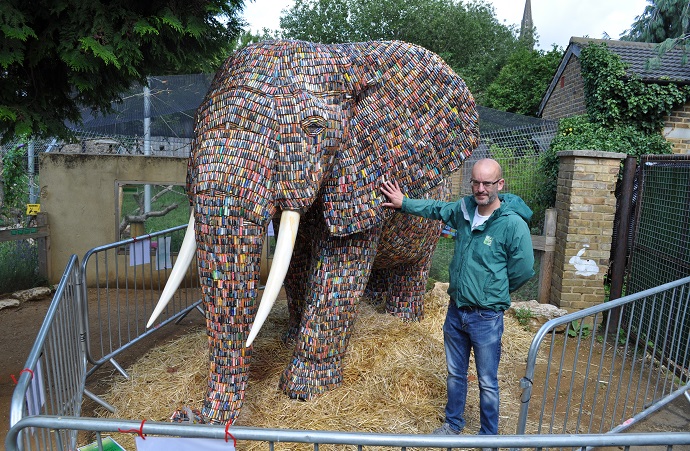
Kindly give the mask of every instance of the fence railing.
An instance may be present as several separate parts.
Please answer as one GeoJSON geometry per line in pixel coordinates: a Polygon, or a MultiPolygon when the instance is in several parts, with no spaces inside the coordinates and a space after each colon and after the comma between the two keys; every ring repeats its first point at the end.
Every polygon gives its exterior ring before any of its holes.
{"type": "Polygon", "coordinates": [[[687,342],[683,342],[683,331],[690,321],[690,277],[627,296],[548,321],[537,333],[529,350],[525,377],[521,381],[522,389],[522,404],[517,430],[517,434],[593,434],[625,430],[690,389],[690,357],[687,342]]]}
{"type": "Polygon", "coordinates": [[[18,450],[14,443],[19,432],[31,428],[48,428],[56,430],[76,429],[96,432],[97,444],[102,442],[102,433],[128,431],[137,431],[146,440],[145,435],[156,435],[168,437],[203,438],[233,443],[239,450],[246,442],[266,442],[266,450],[274,450],[276,445],[292,447],[280,449],[296,449],[294,444],[311,444],[311,449],[318,450],[325,445],[340,445],[326,449],[345,449],[343,445],[361,450],[366,446],[386,449],[431,448],[449,449],[496,448],[525,449],[564,448],[622,447],[639,446],[664,446],[669,451],[675,446],[690,445],[690,433],[603,434],[579,435],[499,435],[493,436],[465,435],[447,436],[319,431],[238,427],[150,422],[88,418],[50,417],[27,417],[11,429],[5,442],[8,451],[18,450]]]}
{"type": "Polygon", "coordinates": [[[93,374],[104,363],[109,362],[127,378],[126,373],[115,359],[117,355],[154,333],[161,327],[173,322],[179,322],[193,309],[201,309],[200,293],[195,260],[190,265],[186,276],[166,308],[156,320],[154,327],[147,329],[146,324],[158,301],[176,257],[175,244],[181,242],[187,226],[183,225],[169,229],[125,240],[92,249],[85,254],[82,264],[84,309],[87,359],[92,365],[86,376],[93,374]]]}
{"type": "Polygon", "coordinates": [[[47,279],[50,273],[50,232],[46,213],[39,213],[35,215],[35,223],[28,227],[12,228],[0,230],[0,242],[24,240],[36,240],[36,245],[38,257],[38,275],[47,279]]]}
{"type": "MultiPolygon", "coordinates": [[[[82,398],[85,392],[86,360],[82,342],[83,320],[80,298],[80,287],[81,283],[77,256],[72,256],[57,289],[19,379],[12,398],[10,408],[10,426],[27,417],[63,416],[80,417],[82,398]]],[[[73,429],[31,428],[16,433],[12,442],[14,447],[18,441],[22,443],[22,449],[76,449],[77,431],[73,429]]]]}

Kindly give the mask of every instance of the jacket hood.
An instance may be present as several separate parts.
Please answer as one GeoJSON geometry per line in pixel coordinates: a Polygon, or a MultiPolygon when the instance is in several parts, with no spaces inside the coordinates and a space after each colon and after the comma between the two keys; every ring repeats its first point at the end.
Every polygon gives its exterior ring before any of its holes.
{"type": "MultiPolygon", "coordinates": [[[[528,224],[531,219],[533,213],[527,204],[517,195],[507,193],[505,194],[499,194],[498,197],[501,202],[501,206],[495,211],[499,211],[498,216],[511,213],[512,212],[518,215],[528,224]]],[[[477,205],[473,195],[469,195],[464,198],[464,202],[467,206],[467,211],[473,213],[477,205]]]]}

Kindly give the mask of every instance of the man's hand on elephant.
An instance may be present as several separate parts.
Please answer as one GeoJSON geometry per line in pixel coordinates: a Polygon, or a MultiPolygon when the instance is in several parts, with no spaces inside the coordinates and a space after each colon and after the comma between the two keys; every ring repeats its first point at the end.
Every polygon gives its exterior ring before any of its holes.
{"type": "Polygon", "coordinates": [[[385,207],[400,209],[402,205],[404,196],[401,190],[397,181],[393,182],[388,181],[384,181],[380,188],[383,194],[387,197],[389,201],[382,204],[385,207]]]}

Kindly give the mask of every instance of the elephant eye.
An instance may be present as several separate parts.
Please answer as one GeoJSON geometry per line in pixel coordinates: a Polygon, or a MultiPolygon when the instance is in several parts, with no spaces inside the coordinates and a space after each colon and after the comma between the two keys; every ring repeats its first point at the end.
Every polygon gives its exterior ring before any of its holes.
{"type": "Polygon", "coordinates": [[[302,121],[301,125],[305,133],[310,136],[315,136],[321,133],[327,126],[327,122],[325,118],[318,116],[310,116],[302,121]]]}

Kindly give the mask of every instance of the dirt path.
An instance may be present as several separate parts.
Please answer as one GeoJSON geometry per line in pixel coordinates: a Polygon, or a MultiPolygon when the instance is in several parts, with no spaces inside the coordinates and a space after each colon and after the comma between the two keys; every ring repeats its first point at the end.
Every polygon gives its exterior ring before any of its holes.
{"type": "MultiPolygon", "coordinates": [[[[27,302],[16,308],[7,308],[0,311],[0,373],[0,449],[4,449],[4,441],[9,429],[11,400],[15,385],[12,377],[18,378],[22,370],[36,338],[50,304],[50,298],[27,302]]],[[[168,341],[204,324],[204,319],[198,312],[193,311],[178,325],[172,325],[161,329],[159,333],[152,335],[145,343],[134,346],[119,363],[125,368],[132,364],[139,356],[159,343],[168,341]]],[[[111,366],[106,365],[87,380],[87,388],[97,394],[102,393],[107,387],[98,382],[104,380],[109,380],[114,371],[111,366]]],[[[95,407],[95,403],[85,398],[83,409],[85,414],[95,407]]]]}

